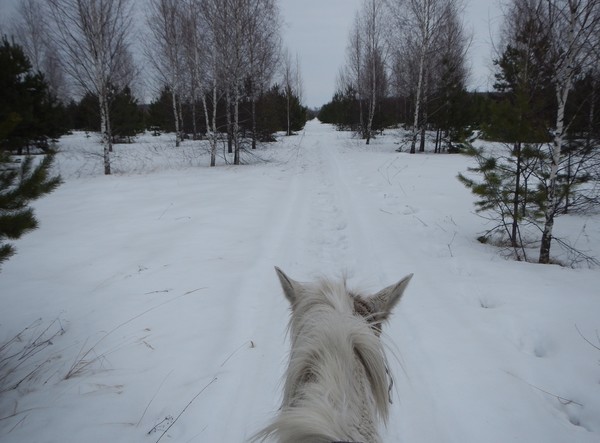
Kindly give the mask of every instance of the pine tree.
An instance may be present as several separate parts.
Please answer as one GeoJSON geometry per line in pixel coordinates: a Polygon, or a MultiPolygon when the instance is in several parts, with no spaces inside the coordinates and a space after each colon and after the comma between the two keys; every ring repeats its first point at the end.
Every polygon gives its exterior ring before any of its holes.
{"type": "Polygon", "coordinates": [[[159,96],[156,100],[152,101],[148,109],[147,123],[149,127],[157,127],[166,132],[171,132],[175,131],[175,126],[172,109],[171,94],[169,87],[164,87],[161,91],[159,96]]]}
{"type": "Polygon", "coordinates": [[[509,44],[495,64],[498,68],[495,86],[496,100],[492,107],[491,125],[487,129],[488,136],[504,144],[506,149],[487,153],[472,148],[469,153],[475,157],[478,167],[468,169],[482,176],[482,181],[478,182],[461,174],[458,179],[480,198],[476,203],[478,212],[487,211],[496,223],[483,238],[487,239],[494,234],[499,234],[507,239],[518,260],[527,259],[521,232],[521,224],[524,220],[533,221],[539,216],[543,203],[543,191],[538,187],[532,187],[529,182],[531,177],[538,175],[538,170],[544,159],[540,144],[548,141],[547,129],[550,117],[547,113],[551,80],[544,58],[547,51],[541,30],[535,28],[533,22],[527,22],[515,38],[515,45],[509,44]]]}
{"type": "Polygon", "coordinates": [[[0,264],[15,253],[15,248],[5,241],[19,238],[24,234],[36,228],[37,222],[32,209],[28,207],[30,202],[54,190],[60,183],[60,177],[50,177],[50,170],[54,157],[52,151],[37,163],[33,157],[23,157],[20,164],[10,156],[8,151],[28,146],[33,141],[49,136],[56,136],[60,133],[59,126],[52,115],[58,111],[42,75],[32,73],[30,63],[20,47],[9,42],[7,37],[3,37],[0,47],[0,142],[4,149],[0,150],[0,264]]]}
{"type": "Polygon", "coordinates": [[[37,228],[38,224],[33,211],[29,206],[30,202],[53,191],[61,182],[60,177],[50,175],[50,171],[54,158],[53,154],[46,155],[36,166],[33,157],[25,157],[20,165],[12,160],[6,153],[0,153],[0,265],[16,252],[13,245],[6,243],[6,240],[14,240],[37,228]]]}
{"type": "Polygon", "coordinates": [[[42,74],[33,72],[31,64],[25,55],[21,47],[9,41],[7,37],[3,36],[0,46],[0,130],[3,134],[0,140],[0,148],[21,154],[24,148],[28,149],[33,145],[46,150],[48,138],[55,138],[66,132],[65,127],[66,114],[64,109],[50,92],[49,87],[42,74]]]}
{"type": "Polygon", "coordinates": [[[132,138],[144,130],[144,116],[140,109],[137,101],[133,96],[130,88],[126,86],[119,92],[115,96],[111,101],[111,107],[112,133],[114,142],[121,142],[124,140],[130,142],[132,138]]]}

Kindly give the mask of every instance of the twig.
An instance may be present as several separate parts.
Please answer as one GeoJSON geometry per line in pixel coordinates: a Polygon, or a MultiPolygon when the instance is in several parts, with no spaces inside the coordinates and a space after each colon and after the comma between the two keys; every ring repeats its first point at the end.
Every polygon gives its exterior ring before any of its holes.
{"type": "Polygon", "coordinates": [[[536,386],[513,374],[507,371],[508,374],[516,378],[531,387],[541,392],[551,396],[557,399],[561,404],[565,405],[574,404],[583,407],[583,404],[577,402],[571,399],[568,399],[552,393],[545,390],[536,386]]]}
{"type": "Polygon", "coordinates": [[[453,254],[451,247],[455,239],[457,232],[455,231],[451,241],[449,244],[447,244],[450,254],[451,257],[454,257],[453,254]]]}
{"type": "Polygon", "coordinates": [[[136,426],[138,428],[140,424],[150,406],[158,394],[160,390],[166,381],[168,377],[172,374],[173,370],[171,370],[163,380],[159,386],[157,390],[146,407],[136,426]]]}
{"type": "MultiPolygon", "coordinates": [[[[593,343],[587,338],[584,336],[576,324],[575,327],[580,336],[590,345],[596,349],[600,351],[600,346],[598,346],[593,343]]],[[[596,333],[598,334],[597,330],[596,333]]],[[[599,341],[600,343],[600,338],[599,341]]]]}
{"type": "Polygon", "coordinates": [[[583,251],[579,250],[572,246],[566,241],[560,238],[552,236],[552,238],[559,244],[569,253],[573,256],[572,260],[571,267],[574,267],[574,265],[584,260],[590,268],[595,267],[600,267],[600,260],[591,255],[589,255],[583,251]]]}
{"type": "Polygon", "coordinates": [[[207,287],[200,287],[202,288],[198,288],[187,292],[183,294],[183,296],[191,294],[204,289],[207,289],[207,287]]]}
{"type": "Polygon", "coordinates": [[[413,214],[413,217],[420,221],[425,227],[428,227],[428,225],[421,219],[417,216],[413,214]]]}
{"type": "MultiPolygon", "coordinates": [[[[221,368],[241,349],[249,342],[247,341],[246,341],[229,355],[221,364],[220,366],[221,368]]],[[[250,340],[251,346],[252,348],[253,346],[255,344],[251,341],[250,340]]]]}
{"type": "Polygon", "coordinates": [[[15,424],[8,432],[9,435],[15,428],[16,428],[24,421],[27,419],[28,415],[27,415],[24,417],[15,424]]]}
{"type": "Polygon", "coordinates": [[[179,414],[173,421],[165,430],[157,440],[156,443],[158,443],[162,438],[168,431],[177,421],[181,416],[196,399],[211,385],[219,378],[215,377],[197,393],[183,409],[179,414]]]}
{"type": "Polygon", "coordinates": [[[33,411],[41,408],[30,408],[20,411],[16,411],[9,415],[0,417],[0,421],[6,420],[17,416],[25,413],[33,411]]]}
{"type": "Polygon", "coordinates": [[[170,292],[170,289],[164,289],[166,290],[161,290],[153,291],[145,293],[143,294],[145,295],[149,295],[159,293],[166,293],[170,292]]]}
{"type": "Polygon", "coordinates": [[[158,218],[157,220],[161,220],[163,216],[164,216],[173,205],[172,201],[169,205],[162,213],[158,218]]]}

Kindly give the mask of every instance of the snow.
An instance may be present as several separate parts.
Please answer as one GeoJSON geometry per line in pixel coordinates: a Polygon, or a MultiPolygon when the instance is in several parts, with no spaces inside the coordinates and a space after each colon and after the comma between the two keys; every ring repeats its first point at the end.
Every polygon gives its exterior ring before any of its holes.
{"type": "MultiPolygon", "coordinates": [[[[347,276],[350,286],[375,291],[414,271],[414,278],[384,333],[394,377],[394,402],[383,440],[390,442],[598,442],[600,438],[600,323],[599,270],[520,263],[505,259],[497,248],[477,242],[476,237],[486,229],[486,221],[473,213],[473,196],[455,177],[468,168],[470,159],[457,155],[395,153],[394,133],[382,136],[369,145],[312,120],[300,135],[282,138],[245,159],[250,165],[209,167],[204,143],[187,141],[182,148],[173,148],[170,136],[144,137],[137,144],[115,146],[114,176],[104,177],[96,140],[77,133],[62,140],[58,163],[65,182],[56,192],[34,203],[41,227],[16,243],[19,253],[4,264],[0,274],[0,346],[22,332],[2,353],[3,357],[52,336],[51,346],[28,347],[40,352],[2,362],[5,375],[0,390],[22,381],[17,388],[0,393],[0,441],[5,442],[243,442],[268,422],[278,408],[288,346],[286,331],[288,307],[272,267],[278,266],[297,280],[310,280],[320,275],[347,276]]],[[[600,219],[572,216],[557,220],[557,229],[591,251],[600,251],[600,219]]]]}

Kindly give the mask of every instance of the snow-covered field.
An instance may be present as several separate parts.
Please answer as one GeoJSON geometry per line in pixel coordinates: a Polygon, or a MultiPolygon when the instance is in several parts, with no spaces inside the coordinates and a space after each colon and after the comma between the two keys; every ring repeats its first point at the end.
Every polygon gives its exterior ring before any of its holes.
{"type": "MultiPolygon", "coordinates": [[[[279,406],[282,373],[286,368],[288,307],[272,267],[276,264],[292,277],[303,281],[322,275],[347,276],[350,286],[376,291],[411,272],[415,274],[404,298],[384,331],[395,381],[390,423],[383,433],[385,441],[429,443],[599,442],[600,434],[600,270],[520,263],[505,259],[497,249],[477,243],[476,236],[486,229],[486,221],[473,213],[473,196],[455,178],[471,161],[459,155],[398,154],[391,134],[380,138],[370,146],[312,120],[303,133],[260,149],[247,166],[207,168],[208,157],[190,141],[177,151],[166,138],[145,137],[139,144],[116,147],[113,176],[104,177],[95,139],[78,134],[63,139],[58,168],[66,181],[55,193],[34,203],[41,227],[16,243],[19,252],[0,271],[0,345],[7,343],[0,353],[0,442],[242,442],[267,423],[279,406]]],[[[571,216],[557,220],[557,231],[578,241],[577,245],[600,256],[600,219],[571,216]]]]}

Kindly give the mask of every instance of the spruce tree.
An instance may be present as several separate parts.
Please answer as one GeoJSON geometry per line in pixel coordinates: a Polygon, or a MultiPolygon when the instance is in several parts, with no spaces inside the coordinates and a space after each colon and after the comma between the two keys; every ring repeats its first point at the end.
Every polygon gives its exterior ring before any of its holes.
{"type": "Polygon", "coordinates": [[[111,120],[113,140],[115,143],[124,141],[131,142],[131,139],[144,130],[144,116],[140,109],[137,101],[133,96],[130,88],[127,86],[117,93],[111,101],[111,120]]]}
{"type": "Polygon", "coordinates": [[[158,127],[162,131],[167,132],[171,132],[175,131],[175,127],[172,108],[172,95],[169,88],[165,87],[161,90],[159,97],[156,100],[152,101],[148,109],[147,122],[148,127],[158,127]]]}

